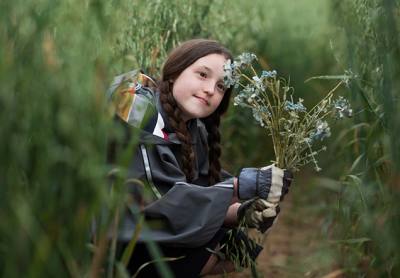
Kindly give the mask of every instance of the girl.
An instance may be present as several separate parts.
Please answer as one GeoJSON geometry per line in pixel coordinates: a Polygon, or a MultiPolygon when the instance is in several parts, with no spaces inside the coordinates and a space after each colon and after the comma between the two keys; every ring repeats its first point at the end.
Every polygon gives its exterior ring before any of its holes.
{"type": "MultiPolygon", "coordinates": [[[[233,58],[229,52],[215,41],[200,39],[195,39],[184,43],[172,52],[164,66],[161,79],[155,84],[154,90],[142,86],[149,78],[141,74],[142,84],[131,84],[112,100],[116,108],[116,119],[125,126],[128,136],[139,133],[139,145],[129,167],[129,178],[141,179],[151,190],[154,199],[150,199],[145,190],[134,182],[130,185],[131,193],[135,200],[134,204],[142,204],[141,208],[128,204],[129,208],[118,231],[118,239],[122,250],[132,238],[140,215],[145,215],[149,229],[139,234],[138,241],[128,268],[133,275],[141,265],[152,260],[146,245],[150,240],[158,243],[165,257],[185,257],[168,263],[175,277],[196,277],[206,274],[217,274],[237,270],[232,263],[218,260],[218,256],[206,249],[225,252],[221,247],[227,240],[227,232],[238,226],[238,220],[245,219],[248,226],[257,228],[263,233],[273,226],[279,212],[277,204],[287,192],[292,177],[289,171],[278,169],[272,165],[264,168],[244,168],[237,178],[221,170],[220,156],[221,152],[220,144],[221,136],[219,129],[221,115],[228,110],[232,88],[226,88],[223,79],[224,74],[223,65],[233,58]],[[240,205],[239,200],[251,199],[255,197],[261,197],[256,210],[252,199],[240,205]]],[[[248,245],[249,241],[246,235],[240,231],[235,230],[235,238],[243,240],[247,245],[247,252],[253,260],[257,257],[262,247],[254,244],[248,245]]],[[[139,277],[159,277],[154,264],[150,264],[139,272],[139,277]]],[[[131,72],[115,78],[111,91],[135,74],[131,72]]]]}

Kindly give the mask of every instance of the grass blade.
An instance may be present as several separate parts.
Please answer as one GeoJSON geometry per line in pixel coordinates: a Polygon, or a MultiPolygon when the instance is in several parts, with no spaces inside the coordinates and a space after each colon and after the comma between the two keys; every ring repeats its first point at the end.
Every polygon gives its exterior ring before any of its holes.
{"type": "Polygon", "coordinates": [[[182,257],[172,258],[166,258],[156,259],[146,263],[142,265],[132,277],[133,278],[137,277],[138,274],[143,268],[152,263],[154,263],[158,261],[162,261],[164,262],[169,261],[173,261],[181,259],[185,257],[186,256],[180,256],[182,257]]]}
{"type": "Polygon", "coordinates": [[[364,101],[365,101],[369,108],[375,115],[378,118],[382,125],[389,134],[390,134],[390,132],[385,124],[381,118],[377,113],[375,109],[374,109],[370,99],[368,98],[363,90],[357,82],[357,85],[359,89],[359,94],[364,101]]]}
{"type": "Polygon", "coordinates": [[[341,63],[339,59],[333,46],[332,40],[330,38],[329,40],[331,48],[332,51],[335,58],[341,67],[344,72],[346,71],[342,64],[341,63]]]}
{"type": "Polygon", "coordinates": [[[134,249],[136,245],[137,239],[142,228],[144,219],[144,214],[142,214],[136,226],[135,232],[133,237],[131,241],[130,241],[128,245],[125,249],[122,256],[121,261],[125,264],[123,265],[127,266],[130,260],[133,253],[134,249]]]}
{"type": "Polygon", "coordinates": [[[308,79],[303,83],[305,83],[311,80],[316,79],[341,79],[346,78],[350,79],[354,78],[352,76],[344,75],[327,75],[323,76],[320,76],[312,77],[308,79]]]}
{"type": "Polygon", "coordinates": [[[375,88],[372,84],[366,81],[361,79],[356,79],[358,80],[362,83],[372,88],[375,88]]]}
{"type": "Polygon", "coordinates": [[[251,266],[251,273],[253,278],[259,278],[259,277],[256,266],[253,264],[251,266]]]}
{"type": "Polygon", "coordinates": [[[348,173],[349,174],[356,168],[362,158],[365,154],[365,152],[359,156],[354,162],[351,168],[348,173]]]}
{"type": "Polygon", "coordinates": [[[362,191],[361,186],[362,188],[362,180],[358,177],[354,175],[348,175],[348,177],[351,177],[356,184],[359,191],[362,202],[366,211],[368,210],[366,205],[364,197],[362,191]]]}
{"type": "Polygon", "coordinates": [[[379,187],[380,190],[382,195],[383,204],[386,206],[385,194],[383,189],[379,175],[376,169],[376,168],[374,169],[376,177],[379,187]]]}
{"type": "Polygon", "coordinates": [[[371,238],[367,238],[363,237],[365,238],[350,239],[344,240],[333,241],[329,241],[327,242],[338,243],[345,243],[350,244],[366,242],[368,241],[372,241],[372,239],[371,238]]]}

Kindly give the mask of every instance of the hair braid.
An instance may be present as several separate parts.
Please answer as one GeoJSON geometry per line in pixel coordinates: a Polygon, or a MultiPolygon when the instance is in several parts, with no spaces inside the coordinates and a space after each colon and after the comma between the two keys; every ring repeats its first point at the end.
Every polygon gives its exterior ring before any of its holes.
{"type": "Polygon", "coordinates": [[[192,148],[192,139],[187,129],[186,125],[181,116],[181,112],[177,105],[172,93],[168,93],[171,89],[168,83],[167,85],[164,85],[164,90],[161,90],[160,99],[163,104],[163,107],[169,118],[170,123],[178,137],[181,142],[181,158],[183,167],[183,171],[186,177],[187,182],[192,182],[195,176],[195,172],[193,166],[194,152],[192,148]]]}
{"type": "Polygon", "coordinates": [[[221,155],[221,149],[220,145],[221,139],[221,135],[219,130],[220,120],[220,116],[217,110],[216,112],[207,117],[202,120],[205,125],[206,129],[208,133],[207,140],[209,148],[208,155],[209,164],[208,177],[208,185],[213,185],[217,183],[221,182],[221,178],[220,174],[221,170],[221,164],[219,159],[221,155]]]}

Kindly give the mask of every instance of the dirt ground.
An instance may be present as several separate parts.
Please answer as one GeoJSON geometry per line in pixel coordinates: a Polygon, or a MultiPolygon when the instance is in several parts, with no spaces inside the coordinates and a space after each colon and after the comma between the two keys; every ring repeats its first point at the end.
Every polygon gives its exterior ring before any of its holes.
{"type": "MultiPolygon", "coordinates": [[[[280,278],[289,277],[286,270],[286,266],[290,258],[295,255],[292,250],[292,245],[295,244],[299,236],[298,232],[295,233],[293,227],[290,227],[289,221],[291,217],[290,214],[290,206],[286,209],[282,209],[277,223],[273,230],[269,233],[263,246],[264,250],[260,254],[258,258],[259,269],[265,277],[273,278],[278,277],[280,278]]],[[[252,277],[250,269],[244,269],[237,272],[228,274],[227,277],[238,277],[236,278],[252,277]]],[[[207,277],[222,278],[224,275],[211,275],[207,277]]],[[[252,234],[255,235],[254,231],[252,234]]]]}
{"type": "MultiPolygon", "coordinates": [[[[339,271],[334,271],[326,275],[318,276],[315,271],[311,271],[312,267],[307,270],[307,264],[299,269],[299,264],[313,253],[313,247],[317,243],[318,226],[309,218],[300,217],[301,213],[293,209],[290,203],[285,202],[280,205],[282,209],[277,223],[273,230],[269,233],[263,246],[264,250],[260,254],[258,258],[259,269],[262,274],[260,277],[271,278],[290,278],[294,277],[321,278],[344,278],[339,271]]],[[[250,269],[242,269],[234,273],[229,273],[226,277],[239,278],[252,277],[250,269]]],[[[220,278],[225,277],[222,275],[211,275],[206,277],[220,278]]]]}

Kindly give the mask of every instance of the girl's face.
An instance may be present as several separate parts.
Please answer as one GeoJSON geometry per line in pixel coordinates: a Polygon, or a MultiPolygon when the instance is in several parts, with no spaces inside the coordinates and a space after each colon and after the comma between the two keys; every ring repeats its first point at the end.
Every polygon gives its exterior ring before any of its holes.
{"type": "Polygon", "coordinates": [[[203,118],[212,114],[218,107],[224,95],[226,89],[222,80],[225,73],[223,70],[223,66],[226,62],[225,56],[218,54],[210,54],[199,59],[194,63],[185,69],[173,82],[173,94],[178,106],[181,110],[182,117],[185,122],[190,119],[197,118],[203,118]]]}

